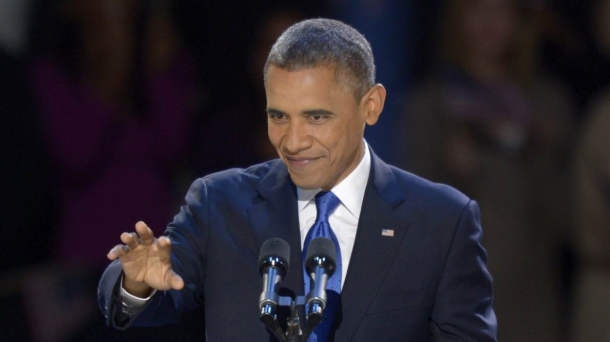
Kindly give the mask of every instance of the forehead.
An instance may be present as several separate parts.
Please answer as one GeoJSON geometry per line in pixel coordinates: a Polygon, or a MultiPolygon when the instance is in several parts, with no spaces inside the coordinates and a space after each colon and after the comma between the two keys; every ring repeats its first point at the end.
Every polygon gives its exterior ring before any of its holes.
{"type": "Polygon", "coordinates": [[[268,83],[287,82],[302,82],[308,80],[312,80],[315,78],[320,81],[329,81],[328,76],[332,75],[332,69],[324,66],[309,68],[302,68],[295,70],[280,67],[272,65],[268,68],[267,79],[268,83]]]}
{"type": "Polygon", "coordinates": [[[272,65],[268,68],[265,80],[265,87],[268,97],[271,95],[287,95],[291,93],[299,93],[302,95],[325,94],[329,96],[343,95],[353,91],[342,81],[336,68],[327,66],[321,66],[296,70],[289,70],[272,65]]]}

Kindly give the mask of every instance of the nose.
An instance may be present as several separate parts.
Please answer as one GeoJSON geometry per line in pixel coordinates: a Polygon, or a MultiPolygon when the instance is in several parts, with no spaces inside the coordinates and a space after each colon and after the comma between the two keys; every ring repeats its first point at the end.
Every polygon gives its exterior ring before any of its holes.
{"type": "Polygon", "coordinates": [[[284,136],[283,147],[285,153],[291,155],[296,155],[302,151],[307,149],[311,147],[312,140],[307,130],[307,126],[305,123],[299,122],[301,120],[292,120],[288,125],[286,135],[284,136]]]}

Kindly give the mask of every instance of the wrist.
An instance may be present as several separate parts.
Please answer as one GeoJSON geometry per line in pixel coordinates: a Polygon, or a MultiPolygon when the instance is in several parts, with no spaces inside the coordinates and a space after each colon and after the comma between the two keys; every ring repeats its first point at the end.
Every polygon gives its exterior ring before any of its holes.
{"type": "Polygon", "coordinates": [[[136,297],[145,298],[149,296],[152,290],[150,286],[144,282],[139,282],[132,280],[125,276],[124,275],[123,284],[123,289],[128,293],[136,297]]]}

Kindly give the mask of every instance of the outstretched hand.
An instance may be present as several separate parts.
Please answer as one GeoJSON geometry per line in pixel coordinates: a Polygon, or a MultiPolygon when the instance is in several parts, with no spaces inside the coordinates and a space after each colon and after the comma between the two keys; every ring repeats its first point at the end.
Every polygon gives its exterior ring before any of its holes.
{"type": "Polygon", "coordinates": [[[138,297],[146,297],[151,291],[151,289],[162,290],[174,289],[179,290],[183,288],[184,282],[182,278],[172,270],[170,257],[171,253],[171,243],[170,239],[164,236],[159,238],[155,238],[152,231],[144,222],[140,221],[135,226],[136,232],[128,233],[123,233],[120,238],[124,245],[120,244],[111,249],[107,256],[111,260],[120,259],[124,275],[123,282],[123,286],[126,291],[138,297]]]}

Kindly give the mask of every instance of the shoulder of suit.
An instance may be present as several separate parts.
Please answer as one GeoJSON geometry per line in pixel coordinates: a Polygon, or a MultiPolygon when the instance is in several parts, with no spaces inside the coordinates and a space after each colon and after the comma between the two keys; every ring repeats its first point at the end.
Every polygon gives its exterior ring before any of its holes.
{"type": "Polygon", "coordinates": [[[207,188],[219,188],[225,190],[229,190],[233,188],[238,188],[242,189],[249,186],[254,187],[265,177],[269,174],[270,171],[278,168],[283,164],[279,158],[245,168],[233,168],[213,173],[196,180],[205,183],[207,188]]]}
{"type": "Polygon", "coordinates": [[[459,211],[470,202],[470,198],[458,190],[448,185],[440,183],[436,183],[391,165],[391,169],[397,181],[407,197],[407,201],[416,206],[438,206],[442,208],[454,208],[459,211]]]}

